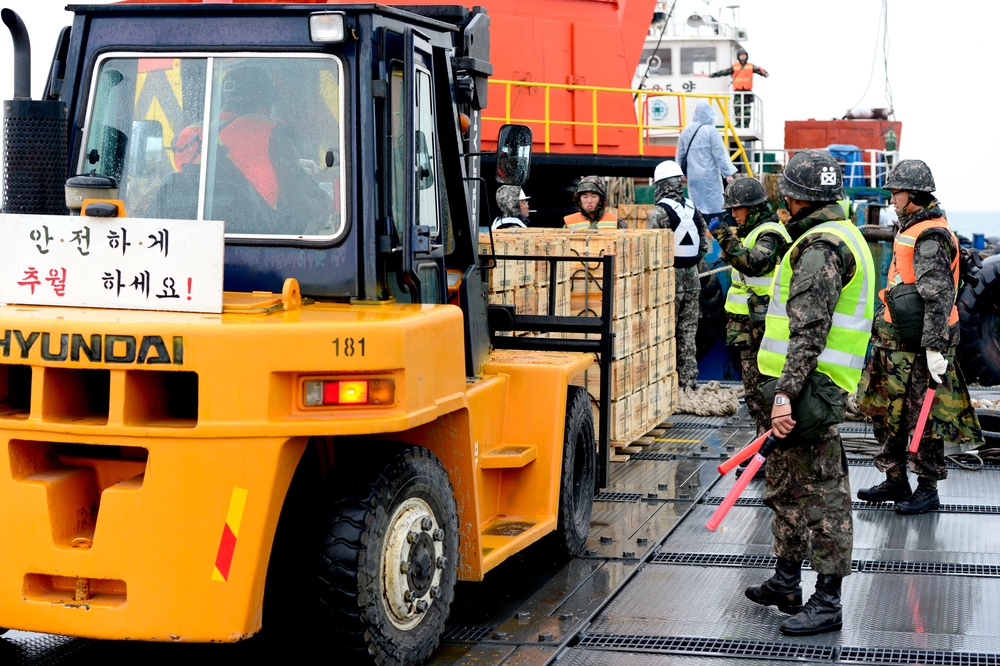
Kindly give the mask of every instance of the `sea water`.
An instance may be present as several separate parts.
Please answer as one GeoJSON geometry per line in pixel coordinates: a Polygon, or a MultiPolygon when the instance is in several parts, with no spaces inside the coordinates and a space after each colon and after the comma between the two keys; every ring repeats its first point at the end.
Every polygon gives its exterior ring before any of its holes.
{"type": "Polygon", "coordinates": [[[968,211],[952,210],[945,206],[944,207],[950,228],[956,235],[960,235],[972,242],[974,234],[983,234],[986,239],[1000,237],[1000,211],[968,211]]]}

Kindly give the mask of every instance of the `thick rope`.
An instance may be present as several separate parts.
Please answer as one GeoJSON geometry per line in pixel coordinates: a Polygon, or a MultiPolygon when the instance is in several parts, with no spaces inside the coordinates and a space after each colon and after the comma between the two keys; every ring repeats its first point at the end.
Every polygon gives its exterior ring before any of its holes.
{"type": "Polygon", "coordinates": [[[742,385],[725,388],[717,381],[710,381],[700,385],[695,389],[680,388],[678,403],[674,413],[694,414],[701,416],[725,416],[735,414],[739,407],[739,400],[744,394],[742,385]]]}
{"type": "Polygon", "coordinates": [[[698,275],[699,278],[707,276],[714,274],[732,270],[732,265],[725,265],[699,274],[698,275]]]}

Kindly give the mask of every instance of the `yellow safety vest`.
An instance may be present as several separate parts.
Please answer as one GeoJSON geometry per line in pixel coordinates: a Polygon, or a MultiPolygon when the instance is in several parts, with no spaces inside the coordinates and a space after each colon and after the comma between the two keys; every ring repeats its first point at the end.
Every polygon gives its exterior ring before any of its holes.
{"type": "MultiPolygon", "coordinates": [[[[771,271],[758,277],[747,276],[733,269],[731,283],[725,305],[725,311],[737,315],[749,315],[749,292],[752,291],[759,296],[766,296],[770,294],[773,276],[777,268],[777,264],[771,271]]],[[[744,241],[745,247],[749,250],[754,246],[758,237],[765,232],[775,232],[779,234],[787,241],[792,240],[784,225],[777,222],[766,222],[753,229],[744,241]]]]}
{"type": "Polygon", "coordinates": [[[849,198],[845,198],[838,201],[838,202],[842,207],[844,209],[845,219],[851,220],[851,201],[849,198]]]}
{"type": "Polygon", "coordinates": [[[875,285],[874,262],[866,241],[857,227],[844,219],[821,224],[809,230],[798,239],[786,253],[774,278],[771,298],[765,322],[765,332],[758,355],[758,367],[762,374],[772,377],[780,377],[785,364],[790,338],[787,302],[792,276],[790,259],[796,247],[807,237],[817,234],[827,234],[835,236],[844,242],[853,254],[857,268],[851,280],[842,290],[834,311],[832,323],[825,345],[818,358],[817,370],[828,376],[841,388],[852,393],[856,391],[864,366],[874,313],[875,285]]]}

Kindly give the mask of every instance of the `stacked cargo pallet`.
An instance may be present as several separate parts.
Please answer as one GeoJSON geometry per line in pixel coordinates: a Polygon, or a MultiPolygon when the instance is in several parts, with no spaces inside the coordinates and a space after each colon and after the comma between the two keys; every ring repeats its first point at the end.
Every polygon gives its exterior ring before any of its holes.
{"type": "Polygon", "coordinates": [[[620,221],[624,222],[629,229],[645,229],[648,216],[654,204],[621,204],[616,208],[616,213],[620,221]]]}
{"type": "MultiPolygon", "coordinates": [[[[498,256],[511,255],[596,257],[615,254],[615,287],[613,307],[614,357],[611,366],[611,440],[618,453],[612,459],[628,459],[620,452],[672,414],[678,400],[674,334],[674,281],[672,233],[667,230],[632,230],[573,232],[557,229],[523,229],[493,232],[494,248],[498,256]]],[[[547,314],[550,290],[556,290],[554,315],[601,316],[602,264],[594,261],[559,262],[553,275],[547,261],[498,260],[495,268],[487,272],[490,303],[511,304],[519,314],[547,314]]],[[[597,405],[600,397],[600,373],[596,365],[573,383],[587,387],[597,405]]],[[[489,254],[489,234],[480,234],[480,253],[489,254]]]]}

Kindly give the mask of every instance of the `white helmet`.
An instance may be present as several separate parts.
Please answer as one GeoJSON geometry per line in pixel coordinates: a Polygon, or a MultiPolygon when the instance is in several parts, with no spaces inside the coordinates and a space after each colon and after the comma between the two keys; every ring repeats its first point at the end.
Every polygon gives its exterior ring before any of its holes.
{"type": "Polygon", "coordinates": [[[519,201],[525,201],[529,199],[531,198],[525,194],[523,190],[524,189],[520,189],[519,194],[519,201]]]}
{"type": "Polygon", "coordinates": [[[683,174],[679,165],[673,160],[665,160],[657,165],[654,171],[653,181],[656,182],[670,178],[677,177],[681,177],[683,174]]]}

